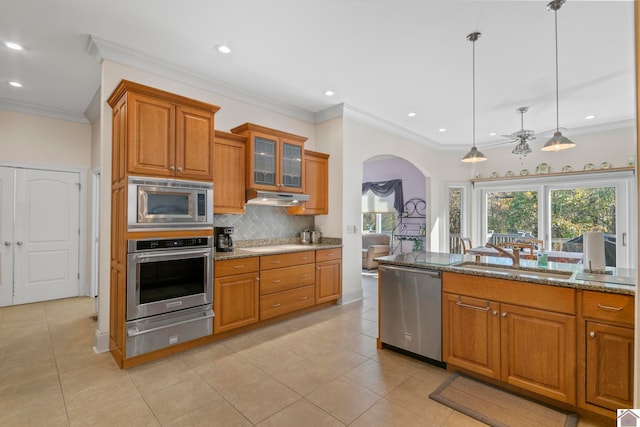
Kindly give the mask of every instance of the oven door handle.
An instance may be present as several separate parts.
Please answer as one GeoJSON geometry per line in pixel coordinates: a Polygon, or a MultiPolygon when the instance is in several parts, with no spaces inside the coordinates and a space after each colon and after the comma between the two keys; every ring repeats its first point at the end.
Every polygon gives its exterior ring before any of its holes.
{"type": "Polygon", "coordinates": [[[185,250],[164,252],[152,253],[138,253],[130,254],[135,262],[148,262],[157,260],[168,259],[182,259],[191,257],[196,256],[211,256],[211,249],[204,249],[202,250],[185,250]]]}
{"type": "Polygon", "coordinates": [[[161,326],[154,328],[144,330],[140,330],[136,327],[127,330],[127,337],[134,337],[149,333],[158,331],[163,329],[193,322],[212,318],[215,316],[213,310],[210,309],[206,311],[204,316],[186,320],[161,326]]]}

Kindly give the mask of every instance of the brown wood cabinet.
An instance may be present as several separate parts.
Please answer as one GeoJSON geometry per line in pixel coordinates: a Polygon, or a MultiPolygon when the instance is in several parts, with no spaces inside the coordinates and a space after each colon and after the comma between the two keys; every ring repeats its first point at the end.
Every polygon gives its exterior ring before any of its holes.
{"type": "Polygon", "coordinates": [[[339,248],[325,249],[316,251],[316,271],[315,280],[316,288],[315,299],[317,304],[329,301],[336,300],[341,297],[341,279],[342,273],[341,269],[342,265],[342,250],[339,248]]]}
{"type": "Polygon", "coordinates": [[[315,263],[315,251],[301,252],[263,256],[260,257],[260,320],[264,320],[297,310],[315,305],[315,277],[314,273],[315,263]]]}
{"type": "Polygon", "coordinates": [[[214,214],[245,214],[245,191],[246,145],[246,137],[216,130],[215,135],[214,162],[214,214]]]}
{"type": "Polygon", "coordinates": [[[231,130],[232,133],[246,136],[248,140],[246,163],[246,185],[248,189],[271,191],[286,191],[292,193],[303,193],[304,163],[304,143],[307,138],[254,124],[246,123],[231,130]]]}
{"type": "Polygon", "coordinates": [[[581,291],[582,322],[584,334],[581,349],[580,365],[584,367],[583,394],[580,406],[611,416],[611,411],[620,408],[629,408],[633,407],[634,359],[634,300],[632,296],[590,291],[581,291]]]}
{"type": "Polygon", "coordinates": [[[443,358],[448,364],[469,370],[562,402],[576,404],[576,345],[575,290],[571,289],[445,272],[443,276],[443,358]]]}
{"type": "Polygon", "coordinates": [[[215,265],[214,298],[214,335],[259,322],[259,262],[258,257],[229,260],[217,261],[215,265]]]}
{"type": "Polygon", "coordinates": [[[113,108],[120,103],[124,103],[126,125],[120,130],[126,132],[117,141],[127,147],[118,154],[126,154],[127,173],[133,175],[169,177],[209,181],[213,181],[213,162],[214,116],[219,107],[166,92],[128,81],[123,80],[108,101],[113,108]]]}
{"type": "Polygon", "coordinates": [[[303,185],[304,193],[309,196],[309,200],[301,205],[288,208],[288,214],[309,215],[314,215],[329,214],[329,209],[328,194],[329,158],[328,154],[305,150],[303,185]]]}

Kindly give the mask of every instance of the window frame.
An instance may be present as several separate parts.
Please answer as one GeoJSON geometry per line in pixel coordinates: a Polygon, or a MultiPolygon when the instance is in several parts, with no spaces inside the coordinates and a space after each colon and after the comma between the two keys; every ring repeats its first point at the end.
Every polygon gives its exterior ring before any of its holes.
{"type": "Polygon", "coordinates": [[[616,261],[617,267],[628,268],[637,268],[637,239],[631,239],[630,236],[637,236],[636,223],[637,214],[636,209],[636,184],[633,171],[622,171],[617,172],[582,174],[570,177],[564,176],[538,176],[529,178],[508,180],[483,181],[473,182],[472,207],[472,228],[474,232],[471,239],[476,242],[484,242],[483,236],[487,235],[488,216],[486,202],[486,196],[487,192],[510,191],[524,191],[529,190],[538,192],[538,228],[540,236],[545,242],[547,248],[551,233],[551,191],[577,188],[616,187],[616,241],[621,243],[616,245],[616,261]]]}

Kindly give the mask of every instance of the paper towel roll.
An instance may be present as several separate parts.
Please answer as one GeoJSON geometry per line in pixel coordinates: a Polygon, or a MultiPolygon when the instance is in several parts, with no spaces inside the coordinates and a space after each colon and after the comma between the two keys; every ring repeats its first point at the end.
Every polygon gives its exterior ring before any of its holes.
{"type": "Polygon", "coordinates": [[[585,270],[600,271],[605,270],[606,266],[604,246],[604,232],[585,232],[583,236],[583,261],[585,270]]]}

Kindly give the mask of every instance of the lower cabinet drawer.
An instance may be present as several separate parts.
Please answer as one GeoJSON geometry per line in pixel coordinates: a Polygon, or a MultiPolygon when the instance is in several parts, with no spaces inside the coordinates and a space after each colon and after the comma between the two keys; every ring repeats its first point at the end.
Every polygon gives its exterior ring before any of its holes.
{"type": "Polygon", "coordinates": [[[633,326],[634,324],[634,299],[632,296],[610,293],[590,291],[583,291],[582,296],[583,316],[600,320],[633,326]]]}
{"type": "Polygon", "coordinates": [[[276,293],[260,297],[260,320],[264,320],[297,310],[315,305],[315,285],[311,285],[276,293]]]}
{"type": "Polygon", "coordinates": [[[295,266],[283,268],[264,271],[260,273],[260,295],[265,295],[297,288],[302,286],[313,285],[315,282],[315,264],[306,264],[308,265],[295,266]]]}

